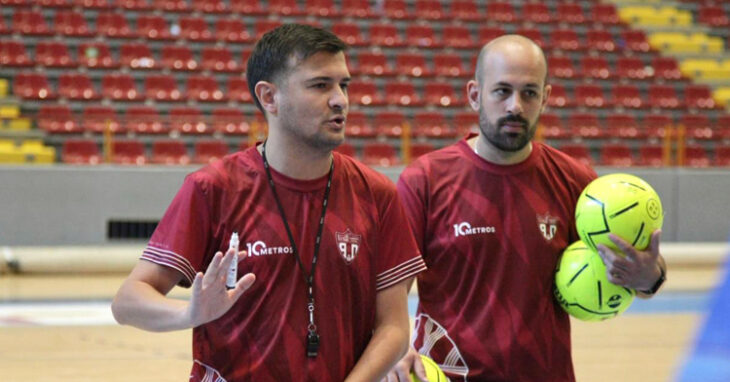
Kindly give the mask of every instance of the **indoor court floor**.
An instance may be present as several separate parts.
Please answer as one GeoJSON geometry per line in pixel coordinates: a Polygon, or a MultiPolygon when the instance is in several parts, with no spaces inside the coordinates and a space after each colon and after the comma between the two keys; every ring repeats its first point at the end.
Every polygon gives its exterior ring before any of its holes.
{"type": "MultiPolygon", "coordinates": [[[[186,381],[191,363],[190,332],[151,333],[115,324],[109,309],[110,301],[124,277],[125,273],[0,273],[0,368],[3,382],[72,381],[76,382],[97,381],[186,381]]],[[[573,320],[574,363],[578,382],[659,382],[674,381],[688,355],[692,351],[695,337],[703,322],[712,291],[723,276],[724,246],[718,247],[717,254],[699,258],[687,257],[686,252],[694,252],[693,246],[675,247],[668,245],[662,247],[669,265],[668,281],[660,294],[651,300],[636,300],[625,314],[612,320],[590,323],[573,320]]],[[[187,290],[176,288],[172,293],[177,298],[188,298],[187,290]]],[[[412,294],[409,305],[413,314],[417,297],[412,294]]]]}

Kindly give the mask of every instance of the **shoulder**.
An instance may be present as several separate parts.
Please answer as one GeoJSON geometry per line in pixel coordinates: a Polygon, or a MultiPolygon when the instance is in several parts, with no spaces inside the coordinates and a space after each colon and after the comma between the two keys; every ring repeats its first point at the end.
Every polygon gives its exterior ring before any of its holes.
{"type": "Polygon", "coordinates": [[[394,190],[394,184],[387,176],[379,172],[351,157],[337,152],[333,152],[336,158],[336,162],[342,169],[342,175],[346,177],[350,181],[356,181],[366,187],[381,190],[394,190]]]}
{"type": "Polygon", "coordinates": [[[550,171],[560,174],[582,185],[585,185],[597,177],[595,170],[589,166],[578,161],[567,154],[557,149],[542,143],[536,143],[540,148],[542,155],[542,161],[548,166],[550,171]]]}
{"type": "Polygon", "coordinates": [[[448,173],[452,172],[462,164],[465,159],[462,151],[459,146],[460,142],[456,143],[420,156],[404,169],[403,173],[406,177],[415,175],[426,176],[433,175],[437,176],[442,173],[448,173]]]}
{"type": "Polygon", "coordinates": [[[241,151],[226,156],[207,165],[194,172],[190,173],[186,178],[185,183],[196,187],[205,193],[214,190],[224,190],[239,185],[255,178],[256,172],[252,156],[249,150],[241,151]]]}

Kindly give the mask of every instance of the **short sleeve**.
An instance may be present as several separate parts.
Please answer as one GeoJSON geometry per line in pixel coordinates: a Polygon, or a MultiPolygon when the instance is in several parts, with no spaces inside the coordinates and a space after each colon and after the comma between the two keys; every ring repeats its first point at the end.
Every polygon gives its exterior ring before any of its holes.
{"type": "Polygon", "coordinates": [[[380,201],[380,216],[377,264],[376,290],[382,290],[416,275],[427,268],[422,258],[411,233],[408,228],[408,223],[402,206],[391,182],[391,186],[380,201]]]}
{"type": "Polygon", "coordinates": [[[420,167],[409,166],[402,172],[397,184],[397,190],[404,209],[408,223],[421,254],[425,254],[425,236],[427,220],[426,196],[426,178],[422,168],[420,167]]]}
{"type": "Polygon", "coordinates": [[[203,185],[199,179],[192,174],[186,178],[182,186],[169,206],[153,234],[141,258],[148,261],[175,269],[182,273],[184,277],[180,284],[184,286],[190,286],[198,270],[204,269],[204,261],[212,238],[211,213],[209,193],[204,192],[203,185]]]}

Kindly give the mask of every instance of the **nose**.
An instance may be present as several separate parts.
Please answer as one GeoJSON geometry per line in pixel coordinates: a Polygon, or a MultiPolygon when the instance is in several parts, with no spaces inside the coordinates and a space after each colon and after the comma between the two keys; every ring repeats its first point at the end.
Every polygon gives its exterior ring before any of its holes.
{"type": "Polygon", "coordinates": [[[523,112],[523,100],[522,100],[519,92],[514,92],[508,100],[507,105],[507,112],[513,115],[521,115],[523,112]]]}
{"type": "Polygon", "coordinates": [[[329,100],[329,104],[332,109],[339,110],[346,110],[348,106],[349,102],[347,93],[345,89],[340,86],[335,86],[329,100]]]}

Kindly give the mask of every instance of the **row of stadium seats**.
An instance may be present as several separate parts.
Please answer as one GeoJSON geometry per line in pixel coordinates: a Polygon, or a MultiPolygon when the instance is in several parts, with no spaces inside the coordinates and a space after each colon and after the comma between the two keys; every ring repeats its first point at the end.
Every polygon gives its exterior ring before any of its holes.
{"type": "MultiPolygon", "coordinates": [[[[17,97],[27,100],[54,100],[58,98],[75,101],[96,101],[102,99],[118,101],[133,101],[152,100],[160,102],[222,102],[233,101],[247,103],[252,102],[246,79],[240,76],[227,77],[225,87],[221,86],[215,77],[202,75],[186,76],[184,90],[179,86],[175,76],[164,74],[150,74],[143,79],[143,91],[140,91],[134,78],[128,74],[109,74],[102,77],[100,89],[85,72],[60,74],[55,88],[44,73],[30,72],[21,72],[14,77],[13,92],[17,97]]],[[[668,109],[672,110],[695,109],[706,110],[719,108],[708,85],[687,85],[680,91],[676,85],[650,83],[645,92],[635,84],[620,84],[603,86],[596,84],[577,84],[571,89],[564,85],[555,82],[547,105],[556,108],[582,107],[587,108],[668,109]]],[[[382,84],[366,79],[352,81],[348,91],[351,104],[368,106],[393,105],[411,107],[431,106],[444,107],[462,107],[468,104],[464,92],[450,83],[436,80],[424,83],[422,87],[407,80],[388,81],[382,84]]]]}
{"type": "MultiPolygon", "coordinates": [[[[140,165],[149,163],[174,165],[203,164],[230,153],[231,147],[225,140],[196,140],[191,151],[183,141],[164,139],[152,142],[149,148],[140,140],[119,140],[112,143],[111,163],[140,165]]],[[[608,143],[599,147],[596,157],[587,145],[579,143],[569,143],[559,146],[561,150],[587,164],[619,167],[638,166],[662,167],[673,162],[666,163],[664,147],[656,144],[644,145],[634,148],[624,143],[608,143]]],[[[356,157],[369,165],[386,167],[403,164],[403,158],[399,148],[388,143],[370,142],[358,147],[345,143],[336,150],[344,154],[356,157]]],[[[730,145],[725,144],[712,146],[713,155],[702,145],[693,144],[684,147],[684,165],[691,167],[730,166],[730,145]]],[[[74,164],[97,164],[102,162],[102,154],[98,142],[88,139],[68,139],[63,142],[60,159],[65,163],[74,164]]],[[[413,143],[410,147],[410,157],[415,158],[436,148],[431,143],[413,143]]],[[[243,140],[233,150],[241,150],[248,147],[248,142],[243,140]]]]}
{"type": "MultiPolygon", "coordinates": [[[[621,25],[614,5],[586,2],[584,5],[570,2],[555,2],[550,6],[546,3],[526,3],[521,5],[504,1],[493,1],[484,5],[474,0],[460,0],[449,2],[433,0],[417,0],[413,1],[397,0],[378,1],[374,4],[367,0],[341,0],[339,8],[333,0],[303,0],[302,4],[296,0],[267,0],[265,7],[260,0],[192,0],[153,0],[0,0],[0,5],[22,7],[37,4],[47,8],[70,8],[77,6],[92,10],[111,10],[118,8],[133,12],[144,12],[157,11],[176,13],[200,12],[210,14],[233,14],[256,16],[271,14],[281,16],[310,16],[328,18],[383,18],[395,20],[464,21],[480,21],[488,19],[500,22],[513,22],[521,19],[535,23],[558,23],[575,24],[598,23],[609,25],[621,25]]],[[[49,30],[41,13],[35,10],[21,10],[13,16],[13,27],[21,28],[27,25],[39,24],[37,27],[30,27],[31,33],[43,33],[49,30]]]]}
{"type": "MultiPolygon", "coordinates": [[[[103,133],[107,130],[115,134],[145,134],[246,135],[250,133],[254,122],[258,131],[264,131],[266,123],[259,112],[253,117],[239,109],[227,107],[215,108],[209,116],[195,107],[173,107],[167,115],[161,115],[156,108],[149,106],[130,106],[122,116],[109,106],[86,106],[80,115],[75,115],[67,105],[48,105],[41,108],[38,115],[38,126],[42,131],[55,134],[103,133]]],[[[730,114],[721,114],[715,120],[705,113],[695,114],[682,114],[676,120],[667,114],[646,114],[640,119],[629,113],[612,113],[601,119],[595,113],[575,112],[565,117],[549,112],[541,115],[541,137],[548,139],[604,139],[608,138],[631,139],[662,138],[670,131],[682,126],[685,138],[695,140],[730,140],[730,114]]],[[[348,136],[369,138],[380,136],[397,138],[403,136],[406,123],[411,127],[411,136],[433,138],[455,138],[477,129],[478,115],[472,111],[456,112],[451,119],[442,112],[418,111],[408,115],[400,111],[385,110],[373,114],[353,109],[348,115],[347,130],[348,136]]]]}

